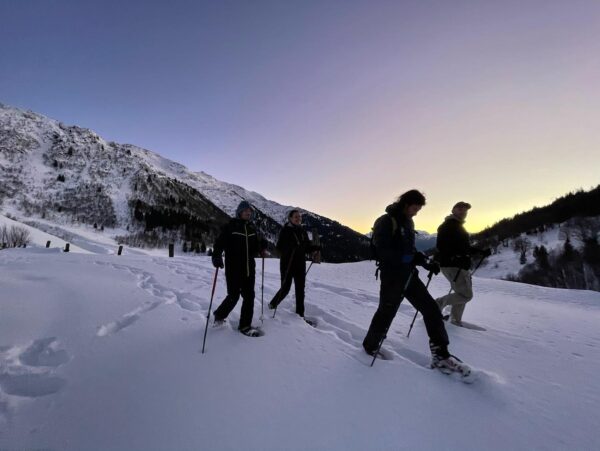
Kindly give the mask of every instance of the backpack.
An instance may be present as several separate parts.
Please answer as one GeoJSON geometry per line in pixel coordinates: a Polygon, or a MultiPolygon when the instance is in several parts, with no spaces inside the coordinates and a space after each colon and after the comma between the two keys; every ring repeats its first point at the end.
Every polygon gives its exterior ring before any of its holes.
{"type": "MultiPolygon", "coordinates": [[[[378,225],[379,221],[384,220],[382,219],[386,216],[382,216],[376,220],[372,228],[372,230],[369,244],[370,252],[370,256],[371,254],[370,260],[374,260],[377,268],[375,274],[376,280],[378,277],[379,268],[380,264],[380,261],[377,255],[377,251],[373,241],[373,237],[375,230],[378,225]]],[[[398,228],[398,224],[396,218],[388,213],[385,215],[389,216],[392,222],[392,236],[394,236],[398,228]]]]}

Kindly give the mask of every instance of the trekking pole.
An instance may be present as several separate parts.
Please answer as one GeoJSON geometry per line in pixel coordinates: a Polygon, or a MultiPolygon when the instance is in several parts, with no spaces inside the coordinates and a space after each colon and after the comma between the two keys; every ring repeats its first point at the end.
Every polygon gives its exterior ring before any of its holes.
{"type": "Polygon", "coordinates": [[[266,258],[262,257],[262,263],[261,284],[261,313],[260,318],[261,324],[263,323],[264,319],[264,277],[265,259],[266,258]]]}
{"type": "MultiPolygon", "coordinates": [[[[290,273],[294,255],[296,250],[296,248],[294,248],[291,254],[287,269],[286,268],[286,273],[279,291],[276,294],[274,299],[277,298],[281,290],[287,281],[289,273],[290,273]]],[[[273,313],[272,318],[274,319],[276,315],[277,310],[277,306],[276,306],[273,313]]]]}
{"type": "Polygon", "coordinates": [[[307,275],[314,263],[314,261],[311,261],[311,262],[305,274],[305,276],[307,275]]]}
{"type": "Polygon", "coordinates": [[[219,268],[217,267],[215,271],[214,279],[213,284],[211,296],[207,317],[204,335],[202,350],[202,354],[204,353],[208,327],[209,322],[210,318],[211,309],[214,296],[219,268]]]}
{"type": "Polygon", "coordinates": [[[471,276],[475,275],[474,274],[481,265],[485,259],[486,257],[487,256],[483,256],[473,271],[472,270],[471,276]]]}
{"type": "MultiPolygon", "coordinates": [[[[462,268],[458,268],[458,270],[454,278],[452,283],[456,283],[457,280],[462,270],[462,268]]],[[[452,285],[448,293],[449,294],[453,291],[452,285]]]]}
{"type": "MultiPolygon", "coordinates": [[[[374,364],[378,354],[380,351],[382,345],[391,324],[390,322],[390,325],[386,329],[373,356],[373,359],[370,366],[373,367],[374,364]]],[[[401,303],[404,297],[406,291],[411,281],[414,274],[414,270],[411,270],[411,272],[408,277],[400,297],[400,302],[398,303],[401,303]]]]}
{"type": "MultiPolygon", "coordinates": [[[[408,339],[409,337],[418,314],[419,313],[418,310],[415,313],[415,314],[411,323],[407,336],[408,339]]],[[[433,275],[433,271],[430,271],[427,277],[428,277],[428,281],[425,287],[426,291],[432,279],[433,275]]]]}

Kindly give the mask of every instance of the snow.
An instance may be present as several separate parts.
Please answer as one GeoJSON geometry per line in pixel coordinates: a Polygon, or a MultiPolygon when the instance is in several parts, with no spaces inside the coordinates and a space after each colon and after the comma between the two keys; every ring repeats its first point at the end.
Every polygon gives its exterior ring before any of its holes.
{"type": "MultiPolygon", "coordinates": [[[[66,242],[58,237],[41,231],[37,228],[32,227],[23,223],[9,218],[3,215],[0,215],[0,226],[6,225],[9,229],[12,227],[20,227],[26,229],[30,234],[30,241],[29,246],[40,247],[45,247],[47,241],[51,241],[50,249],[64,249],[66,242]]],[[[81,253],[89,253],[89,252],[75,245],[70,245],[70,252],[81,253]]]]}
{"type": "MultiPolygon", "coordinates": [[[[531,263],[534,261],[533,252],[534,247],[539,247],[544,246],[549,253],[553,251],[560,251],[563,247],[568,236],[574,248],[581,249],[583,246],[583,241],[578,233],[577,227],[572,224],[569,221],[558,224],[554,224],[545,231],[529,235],[524,233],[519,236],[520,239],[525,239],[530,243],[530,247],[526,254],[527,263],[531,263]]],[[[501,245],[497,247],[497,252],[484,260],[477,272],[479,276],[487,278],[505,279],[511,275],[517,275],[524,265],[520,263],[520,252],[513,249],[514,238],[506,240],[506,246],[501,245]]],[[[588,220],[600,223],[600,217],[589,217],[588,220]]],[[[476,265],[479,257],[475,256],[474,259],[476,265]]]]}
{"type": "MultiPolygon", "coordinates": [[[[414,310],[404,302],[383,345],[395,358],[369,367],[370,360],[359,347],[378,302],[378,288],[372,263],[313,265],[307,283],[307,315],[318,319],[318,328],[311,328],[293,313],[293,295],[284,300],[274,320],[265,306],[279,286],[278,260],[266,260],[264,338],[248,338],[236,332],[239,305],[223,329],[209,329],[205,354],[200,353],[214,271],[207,257],[59,253],[39,248],[0,251],[0,449],[244,450],[443,450],[545,450],[598,449],[597,416],[600,388],[597,377],[600,364],[600,292],[560,290],[474,277],[475,298],[467,307],[464,319],[487,329],[483,332],[447,326],[453,353],[474,366],[479,380],[469,386],[426,367],[429,361],[424,323],[418,319],[409,340],[405,338],[414,310]]],[[[432,295],[446,294],[449,284],[439,275],[430,284],[432,295]]],[[[213,310],[226,294],[223,274],[219,274],[213,310]]],[[[260,324],[260,273],[258,269],[254,323],[260,324]]]]}

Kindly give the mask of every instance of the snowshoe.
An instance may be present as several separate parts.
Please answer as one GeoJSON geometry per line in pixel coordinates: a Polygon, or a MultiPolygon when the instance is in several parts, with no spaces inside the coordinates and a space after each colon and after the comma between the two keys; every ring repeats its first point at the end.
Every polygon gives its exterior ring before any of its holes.
{"type": "Polygon", "coordinates": [[[309,325],[316,328],[318,323],[319,322],[315,319],[317,318],[306,317],[303,317],[304,321],[309,325]]]}
{"type": "Polygon", "coordinates": [[[450,354],[449,353],[446,346],[442,345],[437,345],[430,343],[430,347],[432,354],[431,368],[437,369],[447,375],[455,373],[459,375],[464,382],[472,382],[471,377],[472,372],[470,367],[464,363],[457,357],[450,354]]]}
{"type": "Polygon", "coordinates": [[[244,328],[239,330],[241,333],[249,337],[259,337],[264,335],[264,333],[261,329],[253,327],[246,327],[244,328]]]}
{"type": "Polygon", "coordinates": [[[450,374],[454,372],[460,373],[464,377],[469,376],[471,371],[469,367],[456,357],[450,354],[447,358],[441,358],[434,356],[432,358],[431,367],[438,369],[445,374],[450,374]]]}
{"type": "Polygon", "coordinates": [[[383,360],[393,360],[393,358],[389,352],[382,348],[378,350],[370,350],[366,348],[362,347],[368,355],[372,357],[376,355],[376,358],[383,360]]]}

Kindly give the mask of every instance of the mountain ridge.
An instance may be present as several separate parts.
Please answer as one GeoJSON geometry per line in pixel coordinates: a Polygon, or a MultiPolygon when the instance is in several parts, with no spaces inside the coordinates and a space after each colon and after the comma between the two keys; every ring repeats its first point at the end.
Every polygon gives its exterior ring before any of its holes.
{"type": "MultiPolygon", "coordinates": [[[[238,185],[221,181],[203,171],[191,171],[182,164],[166,158],[155,152],[132,145],[106,141],[91,129],[71,126],[31,111],[26,111],[0,103],[0,173],[3,183],[0,189],[0,203],[5,208],[13,208],[30,217],[49,217],[59,222],[70,221],[124,229],[123,242],[132,245],[162,245],[174,241],[188,241],[210,245],[214,240],[221,225],[228,220],[241,200],[248,200],[256,209],[258,227],[273,247],[280,229],[291,207],[268,200],[265,196],[238,185]]],[[[304,215],[304,222],[310,231],[315,230],[321,237],[324,260],[333,262],[356,261],[368,258],[368,240],[361,234],[335,221],[305,209],[298,208],[304,215]]]]}

